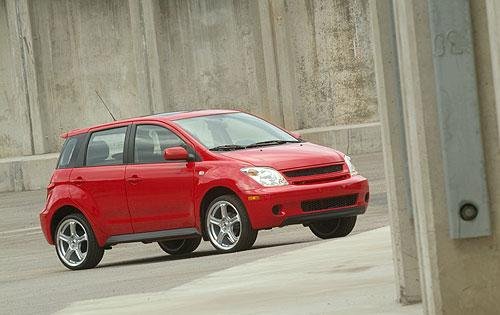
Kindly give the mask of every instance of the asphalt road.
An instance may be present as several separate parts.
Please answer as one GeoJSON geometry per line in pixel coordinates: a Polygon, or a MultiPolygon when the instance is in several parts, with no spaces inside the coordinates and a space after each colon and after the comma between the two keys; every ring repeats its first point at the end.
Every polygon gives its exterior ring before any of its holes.
{"type": "MultiPolygon", "coordinates": [[[[45,191],[34,191],[30,192],[8,193],[0,194],[0,299],[1,303],[0,314],[46,314],[61,310],[72,302],[120,295],[163,291],[215,272],[270,256],[306,247],[321,242],[306,228],[299,225],[259,232],[257,242],[251,250],[229,254],[217,254],[209,242],[203,242],[193,254],[180,258],[169,256],[162,251],[156,243],[148,244],[136,243],[119,245],[107,252],[98,267],[94,269],[74,272],[68,270],[59,262],[53,247],[47,244],[39,228],[38,214],[45,200],[45,191]]],[[[378,153],[353,157],[354,162],[362,174],[370,180],[371,202],[365,215],[359,217],[353,234],[388,225],[387,204],[382,155],[378,153]]]]}

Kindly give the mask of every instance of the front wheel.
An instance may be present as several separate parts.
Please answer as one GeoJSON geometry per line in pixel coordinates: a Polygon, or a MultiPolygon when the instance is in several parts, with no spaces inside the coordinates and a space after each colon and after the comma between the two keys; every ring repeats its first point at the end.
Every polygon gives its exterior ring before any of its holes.
{"type": "Polygon", "coordinates": [[[101,260],[104,253],[104,249],[99,247],[94,234],[90,225],[84,216],[79,213],[75,213],[66,216],[57,226],[55,236],[55,245],[57,254],[61,262],[68,268],[74,270],[87,269],[95,267],[101,260]]]}
{"type": "Polygon", "coordinates": [[[357,217],[353,216],[351,217],[345,217],[337,218],[332,220],[315,222],[310,224],[309,227],[313,234],[322,239],[328,239],[342,237],[347,236],[353,229],[355,225],[357,217]]]}
{"type": "Polygon", "coordinates": [[[253,246],[257,236],[257,230],[252,229],[244,204],[235,195],[224,195],[213,200],[209,206],[205,218],[205,227],[210,240],[213,246],[220,252],[233,252],[248,249],[253,246]]]}
{"type": "Polygon", "coordinates": [[[162,250],[171,255],[181,255],[190,253],[197,249],[201,241],[201,237],[197,237],[195,238],[184,239],[172,240],[162,241],[158,242],[158,243],[162,250]]]}

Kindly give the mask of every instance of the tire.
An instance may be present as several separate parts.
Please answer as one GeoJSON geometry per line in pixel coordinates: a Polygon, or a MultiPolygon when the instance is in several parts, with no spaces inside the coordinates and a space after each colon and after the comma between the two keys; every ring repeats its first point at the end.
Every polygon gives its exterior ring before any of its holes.
{"type": "Polygon", "coordinates": [[[344,237],[351,233],[354,227],[356,222],[357,216],[350,217],[345,217],[337,218],[332,220],[315,222],[310,224],[309,227],[313,234],[322,239],[329,239],[333,238],[344,237]]]}
{"type": "Polygon", "coordinates": [[[85,216],[79,213],[76,213],[65,216],[58,225],[55,232],[54,239],[57,256],[63,265],[72,270],[79,270],[93,268],[98,265],[102,258],[104,253],[104,248],[100,247],[97,242],[93,231],[85,216]]]}
{"type": "Polygon", "coordinates": [[[206,232],[212,244],[217,251],[225,253],[245,250],[251,248],[255,242],[259,231],[252,229],[247,213],[246,208],[239,198],[234,195],[223,195],[213,200],[208,207],[204,220],[206,232]],[[224,217],[224,211],[226,215],[224,217]]]}
{"type": "Polygon", "coordinates": [[[197,249],[201,241],[201,237],[196,237],[198,238],[193,238],[173,240],[162,241],[158,242],[159,245],[162,250],[171,255],[181,255],[191,253],[197,249]]]}

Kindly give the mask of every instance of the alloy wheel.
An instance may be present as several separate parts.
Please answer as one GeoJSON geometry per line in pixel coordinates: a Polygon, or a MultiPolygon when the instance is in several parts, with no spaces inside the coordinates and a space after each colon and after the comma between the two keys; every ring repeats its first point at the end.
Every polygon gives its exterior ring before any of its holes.
{"type": "Polygon", "coordinates": [[[80,265],[86,258],[88,250],[88,237],[87,232],[81,223],[74,219],[68,219],[59,226],[56,234],[57,240],[57,250],[61,259],[67,264],[74,267],[80,265]]]}
{"type": "Polygon", "coordinates": [[[217,202],[210,207],[206,217],[209,236],[214,245],[223,250],[230,250],[237,244],[241,235],[241,220],[240,215],[237,209],[234,205],[227,201],[222,200],[217,202]]]}

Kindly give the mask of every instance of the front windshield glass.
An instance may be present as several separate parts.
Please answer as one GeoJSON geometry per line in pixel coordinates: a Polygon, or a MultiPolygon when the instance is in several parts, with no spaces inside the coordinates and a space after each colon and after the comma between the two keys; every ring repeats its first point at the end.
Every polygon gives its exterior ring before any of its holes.
{"type": "Polygon", "coordinates": [[[263,120],[251,115],[244,113],[231,113],[227,114],[221,114],[182,119],[174,121],[206,147],[212,150],[233,150],[268,145],[281,144],[289,142],[299,142],[298,140],[279,128],[263,120]]]}

